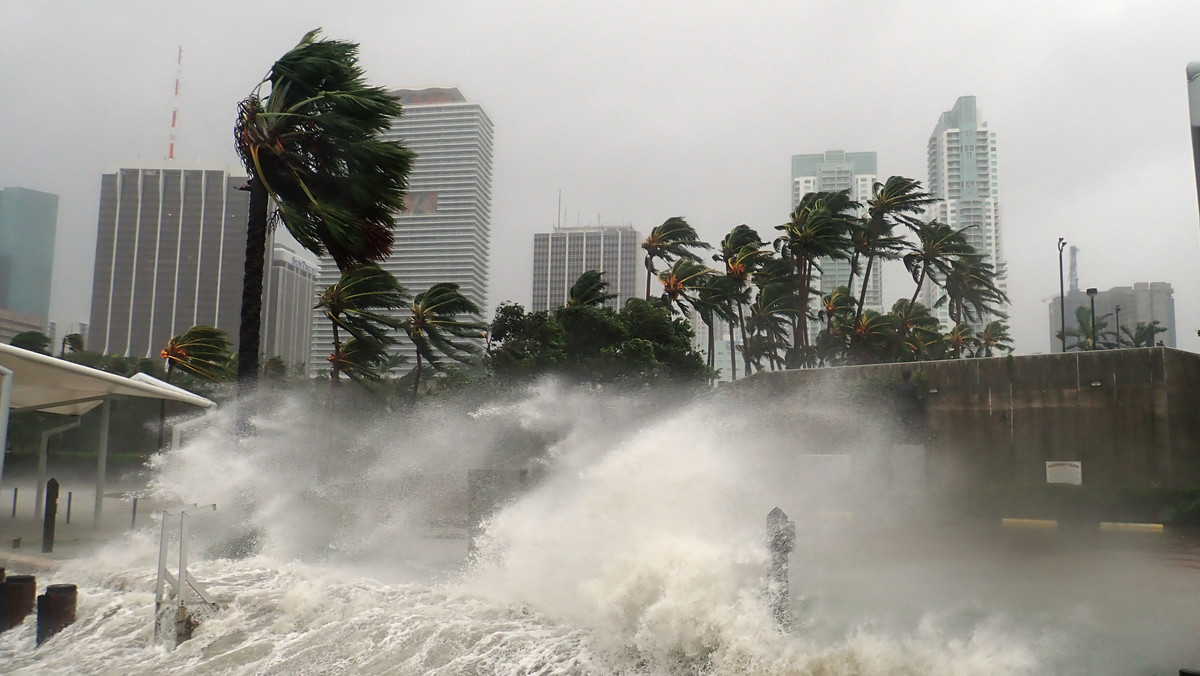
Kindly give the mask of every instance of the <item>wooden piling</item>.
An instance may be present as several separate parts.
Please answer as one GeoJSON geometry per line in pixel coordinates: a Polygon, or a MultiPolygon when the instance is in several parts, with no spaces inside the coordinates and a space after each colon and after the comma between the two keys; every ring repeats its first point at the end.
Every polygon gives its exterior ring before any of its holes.
{"type": "Polygon", "coordinates": [[[78,595],[77,586],[73,584],[56,584],[47,586],[45,593],[37,597],[37,631],[36,642],[38,646],[67,627],[75,621],[78,595]]]}
{"type": "Polygon", "coordinates": [[[43,528],[42,553],[49,553],[53,551],[56,524],[57,504],[59,493],[59,482],[54,478],[47,480],[43,528]]]}
{"type": "Polygon", "coordinates": [[[32,575],[9,575],[0,586],[0,632],[9,630],[22,624],[26,616],[33,610],[36,593],[36,578],[32,575]]]}

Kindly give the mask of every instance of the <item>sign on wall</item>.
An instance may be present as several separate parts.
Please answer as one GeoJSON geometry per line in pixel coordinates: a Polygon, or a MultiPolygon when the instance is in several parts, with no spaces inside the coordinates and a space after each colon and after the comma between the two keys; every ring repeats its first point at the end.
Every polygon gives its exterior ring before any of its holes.
{"type": "Polygon", "coordinates": [[[1046,464],[1046,483],[1061,484],[1082,485],[1082,463],[1079,461],[1048,461],[1046,464]]]}

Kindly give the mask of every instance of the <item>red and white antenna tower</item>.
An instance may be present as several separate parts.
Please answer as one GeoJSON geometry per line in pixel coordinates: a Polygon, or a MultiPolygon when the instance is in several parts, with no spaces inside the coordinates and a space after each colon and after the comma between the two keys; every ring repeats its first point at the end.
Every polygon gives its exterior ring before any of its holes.
{"type": "Polygon", "coordinates": [[[168,159],[173,161],[175,153],[176,135],[176,130],[179,108],[180,91],[181,87],[182,59],[182,46],[180,46],[178,51],[177,64],[171,123],[168,159]]]}

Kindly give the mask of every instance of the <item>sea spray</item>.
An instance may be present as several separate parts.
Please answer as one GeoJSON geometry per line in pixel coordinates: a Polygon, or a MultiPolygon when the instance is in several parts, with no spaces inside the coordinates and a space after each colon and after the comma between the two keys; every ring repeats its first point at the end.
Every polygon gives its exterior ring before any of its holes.
{"type": "Polygon", "coordinates": [[[856,442],[835,448],[827,426],[809,442],[804,427],[844,425],[847,410],[776,398],[770,407],[713,397],[682,406],[644,397],[575,390],[548,381],[497,404],[459,408],[449,401],[384,420],[340,419],[295,397],[259,415],[257,439],[239,445],[220,416],[184,446],[155,460],[155,498],[219,504],[216,514],[195,520],[193,575],[206,585],[220,606],[179,649],[154,645],[151,624],[156,534],[151,527],[51,575],[48,581],[80,584],[80,621],[34,652],[31,624],[0,637],[0,661],[25,674],[103,673],[670,674],[988,674],[1091,673],[1111,655],[1071,661],[1059,614],[997,608],[1009,587],[980,587],[979,598],[946,597],[904,588],[906,566],[933,566],[931,577],[963,565],[957,549],[940,558],[925,555],[922,541],[893,528],[900,519],[869,459],[885,448],[878,427],[856,423],[849,432],[856,442]],[[541,467],[539,482],[501,506],[489,519],[475,560],[466,562],[465,473],[469,468],[512,465],[541,467]],[[792,571],[795,633],[782,633],[762,595],[767,563],[764,517],[776,505],[797,520],[799,530],[792,571]],[[805,455],[844,453],[859,459],[806,472],[805,455]],[[257,542],[256,553],[227,559],[229,541],[248,535],[257,542]],[[909,558],[889,559],[890,546],[910,543],[909,558]],[[893,582],[872,587],[856,598],[854,589],[875,578],[893,582]],[[822,515],[858,509],[850,523],[822,515]]]}

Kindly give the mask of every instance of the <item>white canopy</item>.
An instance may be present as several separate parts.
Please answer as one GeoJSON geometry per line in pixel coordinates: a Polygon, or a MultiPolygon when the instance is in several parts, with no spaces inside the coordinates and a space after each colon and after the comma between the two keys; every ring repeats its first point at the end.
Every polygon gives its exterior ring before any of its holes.
{"type": "Polygon", "coordinates": [[[132,379],[8,345],[0,344],[0,365],[14,373],[11,396],[11,409],[16,411],[33,410],[70,415],[80,415],[98,406],[106,396],[119,395],[172,400],[207,408],[215,406],[214,402],[152,378],[132,379]]]}
{"type": "MultiPolygon", "coordinates": [[[[95,499],[95,523],[99,526],[104,494],[108,439],[109,403],[116,395],[175,401],[207,408],[214,407],[214,402],[149,376],[132,379],[8,345],[0,344],[0,480],[3,476],[4,454],[7,447],[7,429],[10,410],[32,410],[58,414],[79,416],[102,404],[95,499]]],[[[38,506],[40,507],[45,458],[39,458],[38,506]]]]}

